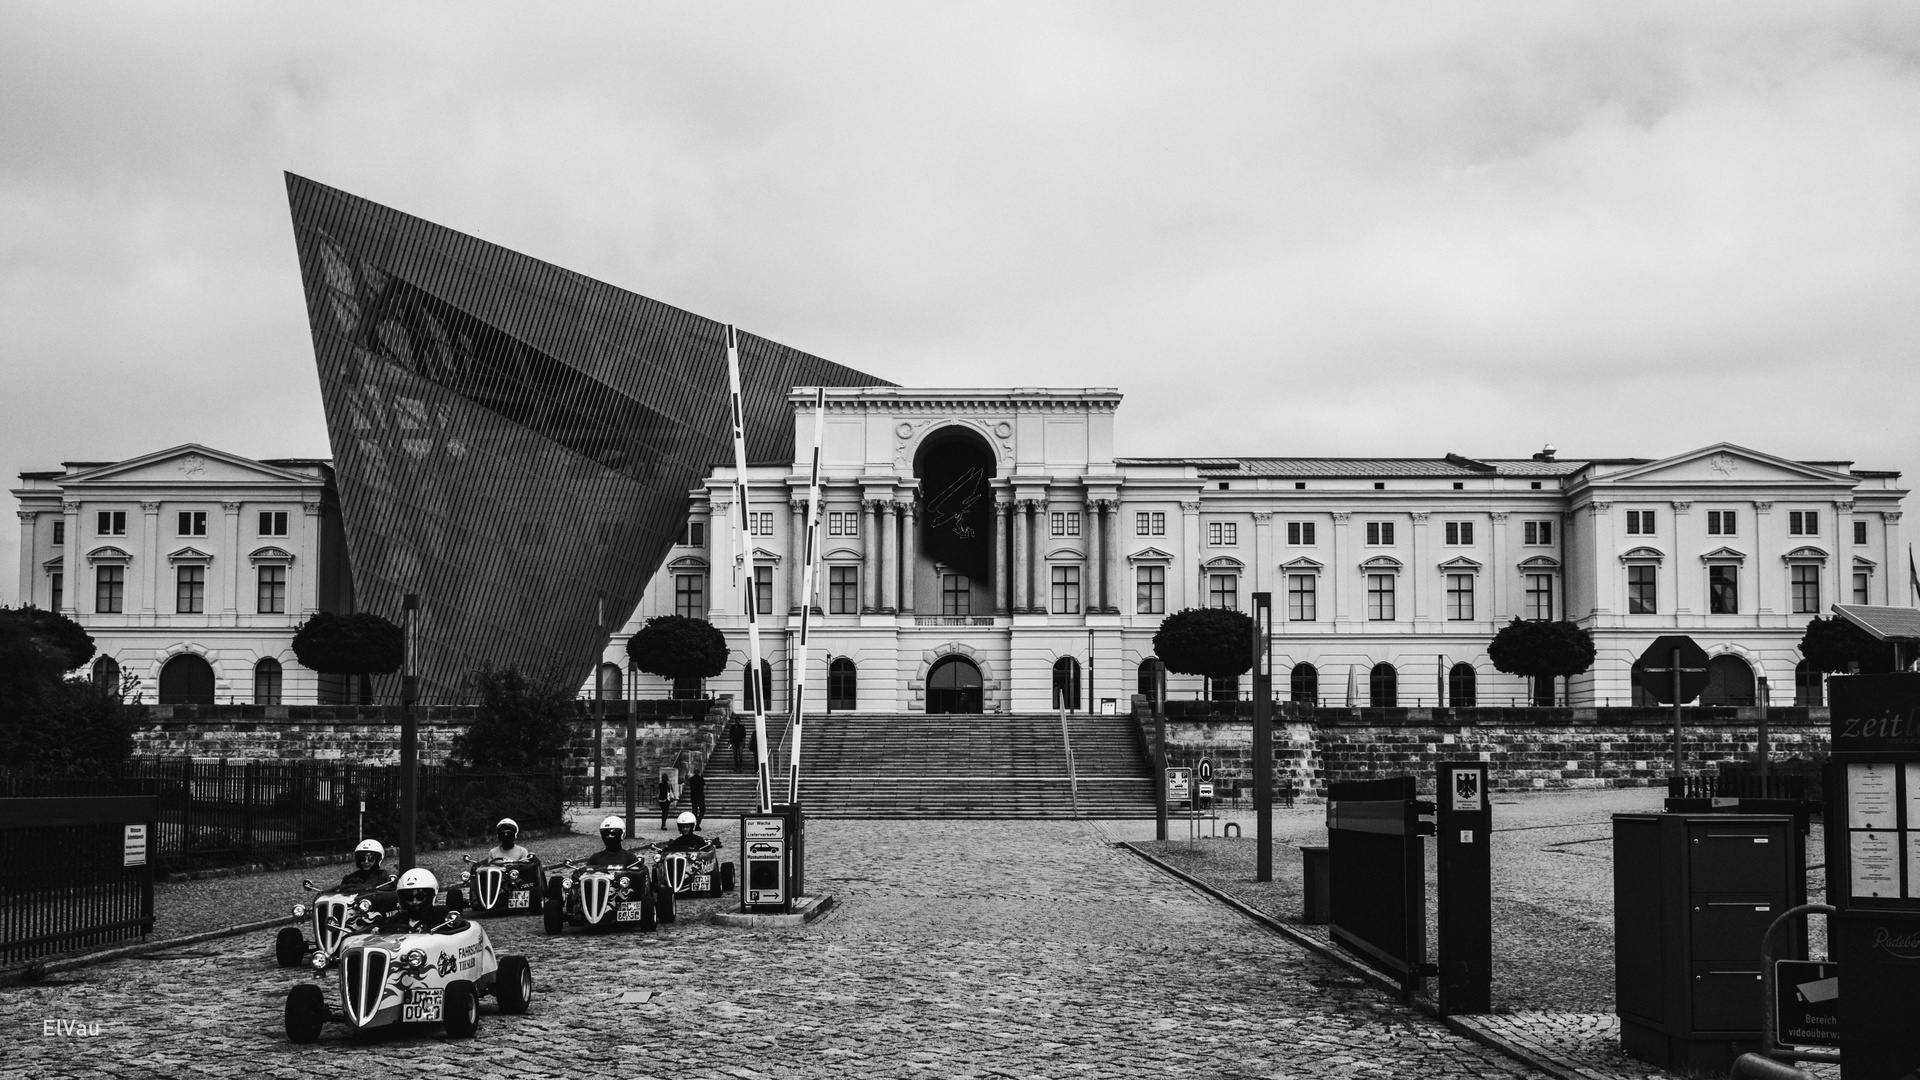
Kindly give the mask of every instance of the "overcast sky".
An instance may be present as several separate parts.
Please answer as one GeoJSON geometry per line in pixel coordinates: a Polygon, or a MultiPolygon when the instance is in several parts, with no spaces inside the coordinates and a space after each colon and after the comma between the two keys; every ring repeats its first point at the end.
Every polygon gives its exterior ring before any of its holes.
{"type": "MultiPolygon", "coordinates": [[[[1920,7],[1891,4],[821,4],[0,4],[0,466],[6,473],[129,456],[191,441],[261,458],[329,453],[281,173],[296,173],[909,386],[1118,386],[1121,454],[1524,456],[1552,442],[1563,456],[1661,456],[1724,440],[1785,456],[1920,472],[1920,7]]],[[[0,603],[17,596],[18,529],[0,529],[0,603]]]]}

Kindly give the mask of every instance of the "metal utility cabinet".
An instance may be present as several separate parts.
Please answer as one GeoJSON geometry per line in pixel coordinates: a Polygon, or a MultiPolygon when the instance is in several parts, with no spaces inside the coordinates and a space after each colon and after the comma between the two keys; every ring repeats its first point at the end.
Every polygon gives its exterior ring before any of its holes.
{"type": "MultiPolygon", "coordinates": [[[[1629,1055],[1664,1068],[1724,1074],[1738,1054],[1759,1049],[1762,1029],[1762,936],[1776,916],[1805,901],[1805,850],[1800,818],[1794,815],[1668,812],[1614,815],[1616,1001],[1622,1049],[1629,1055]]],[[[1804,959],[1806,950],[1803,924],[1779,958],[1804,959]]]]}

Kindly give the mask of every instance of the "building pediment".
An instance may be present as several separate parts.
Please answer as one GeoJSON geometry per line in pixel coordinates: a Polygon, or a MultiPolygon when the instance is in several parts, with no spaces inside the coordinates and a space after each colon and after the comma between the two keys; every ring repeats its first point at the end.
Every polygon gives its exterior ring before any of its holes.
{"type": "Polygon", "coordinates": [[[777,566],[782,560],[782,556],[762,547],[755,547],[752,551],[754,563],[764,563],[777,566]]]}
{"type": "Polygon", "coordinates": [[[843,546],[826,551],[823,556],[823,560],[833,562],[858,561],[863,558],[863,554],[857,550],[843,546]]]}
{"type": "Polygon", "coordinates": [[[256,549],[250,553],[249,558],[252,563],[259,564],[290,563],[294,560],[294,555],[283,548],[272,545],[267,545],[256,549]]]}
{"type": "Polygon", "coordinates": [[[707,571],[709,564],[705,559],[695,556],[683,556],[668,562],[667,570],[687,573],[707,571]]]}
{"type": "Polygon", "coordinates": [[[87,558],[90,563],[126,563],[131,561],[132,556],[125,550],[113,545],[103,545],[88,551],[87,558]]]}
{"type": "Polygon", "coordinates": [[[1388,572],[1397,573],[1404,569],[1404,564],[1399,560],[1391,556],[1379,555],[1368,559],[1359,564],[1359,568],[1364,572],[1388,572]]]}
{"type": "Polygon", "coordinates": [[[1672,484],[1804,484],[1808,483],[1853,485],[1855,478],[1848,474],[1779,457],[1722,442],[1592,479],[1597,484],[1667,485],[1672,484]]]}
{"type": "Polygon", "coordinates": [[[1047,552],[1044,558],[1050,561],[1084,561],[1084,554],[1077,550],[1069,548],[1062,548],[1047,552]]]}
{"type": "Polygon", "coordinates": [[[1458,556],[1438,564],[1438,568],[1443,572],[1464,573],[1478,573],[1482,568],[1483,564],[1466,556],[1458,556]]]}
{"type": "Polygon", "coordinates": [[[1529,571],[1537,573],[1544,572],[1558,572],[1561,568],[1560,561],[1552,557],[1544,555],[1537,555],[1520,561],[1516,566],[1523,572],[1529,571]]]}
{"type": "Polygon", "coordinates": [[[270,465],[197,444],[181,446],[86,470],[65,479],[67,484],[109,484],[119,486],[192,486],[250,484],[318,484],[315,477],[270,465]]]}
{"type": "Polygon", "coordinates": [[[1826,551],[1816,546],[1808,545],[1795,548],[1783,555],[1783,561],[1790,562],[1825,562],[1829,556],[1826,551]]]}
{"type": "Polygon", "coordinates": [[[167,557],[170,563],[209,563],[214,560],[211,554],[190,545],[171,551],[167,557]]]}
{"type": "Polygon", "coordinates": [[[65,561],[64,556],[56,556],[46,560],[42,564],[43,570],[48,573],[58,573],[63,571],[65,561]]]}
{"type": "Polygon", "coordinates": [[[1723,546],[1700,555],[1703,562],[1735,563],[1744,561],[1747,557],[1745,553],[1729,546],[1723,546]]]}
{"type": "Polygon", "coordinates": [[[1324,564],[1316,560],[1303,556],[1280,565],[1279,570],[1283,573],[1320,573],[1324,568],[1324,564]]]}
{"type": "Polygon", "coordinates": [[[1173,556],[1165,551],[1151,546],[1127,556],[1128,561],[1136,563],[1147,562],[1173,562],[1173,556]]]}
{"type": "Polygon", "coordinates": [[[1664,553],[1658,549],[1648,546],[1639,546],[1628,550],[1619,556],[1621,563],[1661,563],[1664,559],[1664,553]]]}
{"type": "Polygon", "coordinates": [[[1877,563],[1873,560],[1865,556],[1857,555],[1853,557],[1853,565],[1856,570],[1863,571],[1871,573],[1877,569],[1877,563]]]}
{"type": "Polygon", "coordinates": [[[1202,567],[1207,570],[1228,571],[1238,571],[1244,569],[1244,563],[1240,560],[1231,556],[1221,555],[1203,563],[1202,567]]]}

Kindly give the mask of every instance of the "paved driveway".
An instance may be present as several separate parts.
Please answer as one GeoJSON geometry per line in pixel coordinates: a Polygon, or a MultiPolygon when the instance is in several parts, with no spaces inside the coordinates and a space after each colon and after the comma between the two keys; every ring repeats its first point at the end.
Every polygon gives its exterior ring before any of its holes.
{"type": "Polygon", "coordinates": [[[531,1076],[587,1072],[624,1077],[1140,1077],[1523,1076],[1525,1069],[1401,1007],[1155,870],[1081,823],[817,821],[809,826],[813,882],[836,895],[841,907],[808,929],[754,932],[720,928],[696,918],[721,902],[684,906],[682,921],[658,934],[545,938],[532,918],[488,922],[498,949],[528,954],[539,986],[531,1013],[517,1018],[483,1013],[479,1040],[465,1044],[428,1033],[359,1047],[332,1026],[320,1046],[289,1046],[280,1027],[285,989],[305,976],[273,967],[267,934],[225,939],[156,958],[126,960],[64,974],[56,984],[0,991],[0,1030],[10,1044],[0,1074],[31,1076],[265,1075],[482,1074],[513,1067],[531,1076]],[[97,1035],[47,1034],[48,1020],[99,1024],[97,1035]],[[649,1004],[621,1004],[625,990],[656,990],[649,1004]]]}

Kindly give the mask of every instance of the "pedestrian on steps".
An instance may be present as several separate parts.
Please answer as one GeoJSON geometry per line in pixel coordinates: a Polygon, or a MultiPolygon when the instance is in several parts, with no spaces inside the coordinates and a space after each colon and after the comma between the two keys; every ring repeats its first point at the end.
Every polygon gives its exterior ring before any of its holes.
{"type": "Polygon", "coordinates": [[[671,770],[663,770],[659,779],[657,796],[661,814],[661,829],[664,831],[670,828],[669,821],[674,803],[673,774],[671,770]]]}
{"type": "Polygon", "coordinates": [[[727,730],[732,752],[733,771],[740,772],[744,770],[743,759],[743,752],[746,740],[746,729],[739,717],[735,716],[732,720],[727,730]]]}
{"type": "Polygon", "coordinates": [[[691,805],[691,810],[695,817],[695,828],[698,829],[706,816],[706,798],[705,787],[706,783],[703,770],[692,772],[686,781],[686,789],[691,805]]]}

